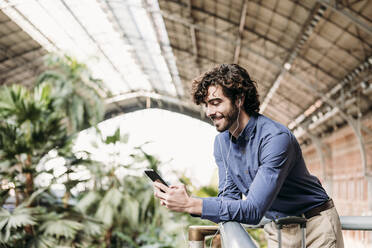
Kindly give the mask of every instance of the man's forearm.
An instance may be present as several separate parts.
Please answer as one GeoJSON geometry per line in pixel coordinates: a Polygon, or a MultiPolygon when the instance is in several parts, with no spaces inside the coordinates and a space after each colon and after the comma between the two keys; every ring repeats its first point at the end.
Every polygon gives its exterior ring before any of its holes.
{"type": "Polygon", "coordinates": [[[187,207],[187,212],[191,214],[197,215],[201,215],[202,214],[202,210],[203,200],[199,198],[191,197],[190,198],[190,203],[188,209],[187,207]]]}

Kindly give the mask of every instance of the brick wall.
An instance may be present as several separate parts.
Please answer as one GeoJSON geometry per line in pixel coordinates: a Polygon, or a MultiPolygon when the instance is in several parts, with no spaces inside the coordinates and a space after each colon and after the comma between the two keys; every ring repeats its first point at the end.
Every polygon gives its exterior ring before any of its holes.
{"type": "MultiPolygon", "coordinates": [[[[356,136],[349,125],[336,131],[328,137],[322,139],[322,144],[321,151],[323,152],[325,168],[323,167],[321,158],[314,144],[310,146],[303,148],[304,157],[310,172],[321,180],[328,193],[333,199],[340,215],[352,215],[357,216],[372,215],[372,197],[371,186],[368,192],[368,182],[372,185],[372,179],[368,179],[364,174],[364,170],[362,166],[360,150],[356,136]]],[[[360,231],[343,231],[346,247],[372,247],[372,232],[360,231]]],[[[372,174],[372,134],[368,133],[362,132],[367,156],[367,171],[372,174]]],[[[363,124],[372,130],[372,119],[364,120],[363,124]]]]}

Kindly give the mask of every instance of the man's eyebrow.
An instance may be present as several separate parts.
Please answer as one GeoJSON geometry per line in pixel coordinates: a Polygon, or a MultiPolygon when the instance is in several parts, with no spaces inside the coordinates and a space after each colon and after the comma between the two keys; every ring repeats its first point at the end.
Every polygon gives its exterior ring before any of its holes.
{"type": "Polygon", "coordinates": [[[223,100],[221,98],[217,97],[213,98],[210,99],[206,101],[208,102],[211,102],[217,100],[223,100]]]}

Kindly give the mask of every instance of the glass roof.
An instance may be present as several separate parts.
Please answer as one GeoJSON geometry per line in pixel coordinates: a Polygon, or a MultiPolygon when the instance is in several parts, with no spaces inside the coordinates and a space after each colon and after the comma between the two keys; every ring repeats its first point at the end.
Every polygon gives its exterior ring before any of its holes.
{"type": "Polygon", "coordinates": [[[170,48],[168,37],[160,12],[157,0],[145,1],[138,0],[122,1],[112,0],[104,1],[78,0],[59,0],[55,1],[45,0],[29,0],[25,1],[9,0],[0,0],[0,8],[26,32],[47,50],[66,53],[75,57],[80,61],[87,64],[92,71],[94,76],[103,80],[105,84],[114,96],[136,91],[157,93],[165,96],[182,97],[183,92],[174,57],[170,48]]]}

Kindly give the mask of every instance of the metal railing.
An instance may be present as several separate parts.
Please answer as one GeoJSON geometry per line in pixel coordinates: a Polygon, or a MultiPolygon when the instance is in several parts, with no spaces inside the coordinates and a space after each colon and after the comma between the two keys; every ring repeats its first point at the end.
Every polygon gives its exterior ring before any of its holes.
{"type": "Polygon", "coordinates": [[[248,248],[253,247],[257,247],[252,239],[241,224],[237,222],[224,222],[226,223],[220,224],[220,230],[223,247],[235,248],[242,247],[241,243],[245,245],[243,246],[248,248]]]}
{"type": "Polygon", "coordinates": [[[372,231],[372,216],[341,216],[340,218],[342,229],[343,230],[353,230],[368,231],[372,231]]]}
{"type": "MultiPolygon", "coordinates": [[[[222,241],[222,247],[231,248],[256,248],[258,247],[255,242],[250,236],[246,230],[246,228],[254,229],[257,228],[262,228],[266,224],[271,221],[265,218],[264,217],[258,225],[247,225],[232,221],[221,223],[217,226],[189,226],[189,248],[204,248],[204,240],[206,236],[211,235],[215,235],[219,229],[222,241]]],[[[342,230],[351,230],[368,231],[372,231],[372,216],[341,216],[340,218],[342,230]]]]}

